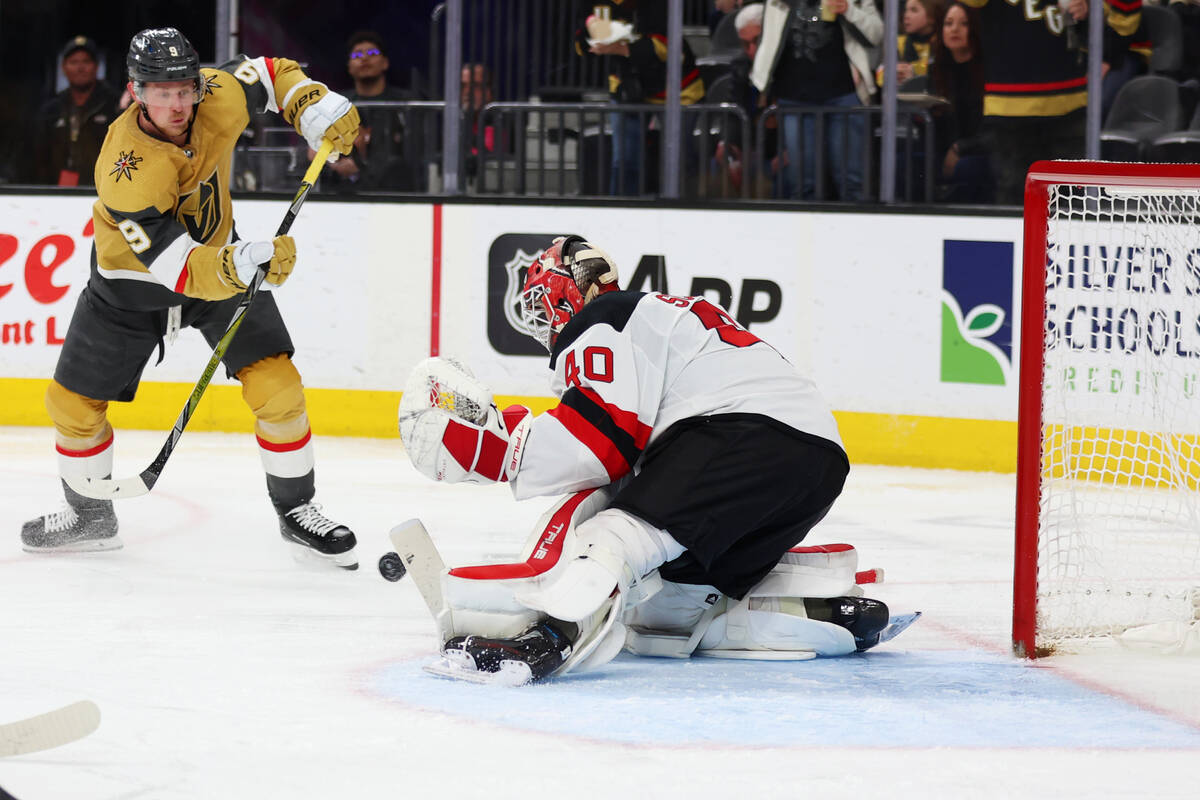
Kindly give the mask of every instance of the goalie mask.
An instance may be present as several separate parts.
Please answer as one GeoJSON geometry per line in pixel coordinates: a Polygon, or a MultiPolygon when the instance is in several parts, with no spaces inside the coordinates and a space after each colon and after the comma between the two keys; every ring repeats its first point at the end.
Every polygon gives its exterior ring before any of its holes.
{"type": "Polygon", "coordinates": [[[578,236],[557,237],[550,247],[543,251],[529,268],[521,297],[522,320],[528,332],[552,352],[558,336],[567,323],[589,302],[600,294],[617,290],[617,268],[606,253],[578,236]]]}
{"type": "Polygon", "coordinates": [[[145,84],[192,80],[194,85],[193,104],[199,103],[204,95],[200,72],[200,64],[197,52],[185,36],[175,28],[145,29],[134,36],[131,42],[126,61],[129,80],[133,85],[135,95],[140,102],[146,102],[143,96],[145,84]]]}

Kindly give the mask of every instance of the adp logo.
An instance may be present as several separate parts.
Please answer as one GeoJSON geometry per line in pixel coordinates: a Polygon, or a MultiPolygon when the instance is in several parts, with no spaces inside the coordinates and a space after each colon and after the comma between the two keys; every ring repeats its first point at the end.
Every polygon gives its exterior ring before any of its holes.
{"type": "Polygon", "coordinates": [[[967,241],[945,240],[943,252],[943,274],[940,378],[942,382],[1007,385],[1012,371],[1013,247],[1012,242],[967,241]]]}

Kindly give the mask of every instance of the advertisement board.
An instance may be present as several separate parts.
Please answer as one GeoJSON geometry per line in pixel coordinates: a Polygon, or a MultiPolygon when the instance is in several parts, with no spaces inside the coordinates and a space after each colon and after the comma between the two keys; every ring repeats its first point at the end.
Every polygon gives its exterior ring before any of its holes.
{"type": "MultiPolygon", "coordinates": [[[[504,402],[517,400],[540,410],[550,404],[548,357],[522,330],[517,306],[521,281],[534,255],[557,235],[577,232],[607,250],[621,269],[621,288],[706,297],[728,309],[739,322],[814,376],[839,418],[846,440],[873,460],[942,465],[946,450],[984,449],[983,458],[954,457],[945,465],[1009,469],[1008,435],[1015,429],[1020,220],[1014,217],[523,205],[334,202],[314,196],[292,229],[299,250],[296,272],[276,296],[293,336],[316,431],[394,436],[394,404],[412,365],[433,352],[465,361],[504,402]]],[[[2,195],[0,199],[0,384],[16,402],[0,415],[0,423],[23,424],[45,416],[38,406],[78,294],[88,276],[91,198],[2,195]]],[[[185,330],[160,363],[146,368],[141,395],[158,396],[133,423],[150,428],[168,426],[211,352],[199,335],[185,330]]],[[[238,231],[244,238],[270,237],[285,207],[283,201],[237,200],[238,231]]],[[[221,374],[214,383],[216,404],[238,404],[236,384],[221,374]]],[[[242,429],[240,422],[211,424],[218,429],[242,429]]]]}

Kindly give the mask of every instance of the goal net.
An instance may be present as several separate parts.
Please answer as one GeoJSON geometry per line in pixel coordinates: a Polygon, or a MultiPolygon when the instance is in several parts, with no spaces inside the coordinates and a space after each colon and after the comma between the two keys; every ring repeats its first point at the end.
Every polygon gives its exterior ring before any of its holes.
{"type": "Polygon", "coordinates": [[[1026,190],[1021,349],[1017,525],[1013,636],[1016,653],[1030,657],[1084,649],[1092,642],[1150,630],[1165,646],[1194,634],[1200,614],[1200,166],[1041,161],[1032,168],[1026,190]]]}

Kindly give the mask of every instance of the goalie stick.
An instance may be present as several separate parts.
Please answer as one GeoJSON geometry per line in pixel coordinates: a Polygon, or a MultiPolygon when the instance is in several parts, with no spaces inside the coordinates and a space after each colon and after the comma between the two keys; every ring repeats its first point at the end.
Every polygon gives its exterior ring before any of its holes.
{"type": "Polygon", "coordinates": [[[46,713],[10,723],[0,725],[0,757],[23,755],[64,745],[84,737],[95,731],[100,724],[100,711],[94,702],[84,700],[46,713]]]}
{"type": "MultiPolygon", "coordinates": [[[[161,449],[149,466],[138,475],[121,479],[63,478],[72,490],[81,495],[95,499],[118,499],[143,495],[151,491],[160,476],[241,324],[266,275],[266,265],[260,265],[256,275],[243,295],[225,332],[216,345],[210,359],[161,449]]],[[[276,232],[275,237],[284,235],[289,231],[299,211],[332,150],[332,142],[326,138],[317,152],[303,177],[301,184],[276,232]]]]}

